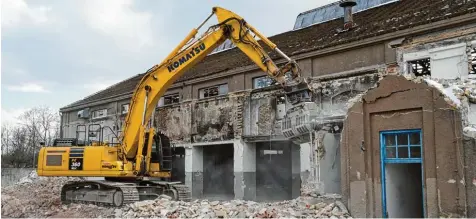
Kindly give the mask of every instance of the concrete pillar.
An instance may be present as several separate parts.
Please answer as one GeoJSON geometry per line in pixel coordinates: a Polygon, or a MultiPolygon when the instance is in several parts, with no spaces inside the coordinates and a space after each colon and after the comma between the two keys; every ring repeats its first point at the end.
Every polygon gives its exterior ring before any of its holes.
{"type": "Polygon", "coordinates": [[[322,187],[321,191],[328,194],[330,193],[335,194],[341,194],[340,166],[341,166],[340,157],[340,134],[326,133],[323,140],[323,143],[325,151],[324,156],[320,162],[320,179],[322,187]]]}
{"type": "Polygon", "coordinates": [[[192,193],[192,197],[198,199],[203,196],[203,147],[194,146],[194,147],[185,148],[185,184],[191,188],[192,193]]]}
{"type": "Polygon", "coordinates": [[[301,177],[301,181],[302,183],[307,182],[310,176],[311,170],[311,148],[310,143],[302,143],[304,144],[300,144],[300,165],[301,177]]]}
{"type": "Polygon", "coordinates": [[[301,172],[300,149],[300,145],[290,143],[291,148],[291,152],[292,178],[292,189],[291,194],[292,198],[296,198],[300,196],[301,194],[301,172]]]}
{"type": "Polygon", "coordinates": [[[240,140],[234,140],[234,172],[235,180],[234,189],[235,199],[250,200],[256,200],[256,151],[254,143],[246,143],[240,140]]]}

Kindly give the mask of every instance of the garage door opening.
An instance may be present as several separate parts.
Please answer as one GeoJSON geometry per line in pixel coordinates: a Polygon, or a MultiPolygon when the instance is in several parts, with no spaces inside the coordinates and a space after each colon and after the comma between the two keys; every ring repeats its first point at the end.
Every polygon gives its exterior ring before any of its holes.
{"type": "Polygon", "coordinates": [[[382,197],[383,217],[400,218],[423,218],[425,214],[424,203],[423,179],[422,146],[421,130],[403,130],[399,131],[388,131],[380,133],[381,145],[381,159],[382,197]]]}
{"type": "Polygon", "coordinates": [[[292,195],[292,167],[291,142],[260,142],[256,144],[256,197],[257,201],[278,201],[291,199],[292,195]]]}
{"type": "Polygon", "coordinates": [[[185,183],[185,148],[183,147],[173,147],[172,150],[172,157],[173,155],[172,164],[172,174],[171,181],[176,182],[180,182],[185,183]]]}
{"type": "Polygon", "coordinates": [[[211,200],[230,200],[234,198],[234,182],[233,155],[234,149],[233,144],[224,144],[220,145],[203,146],[203,194],[204,198],[211,200]]]}

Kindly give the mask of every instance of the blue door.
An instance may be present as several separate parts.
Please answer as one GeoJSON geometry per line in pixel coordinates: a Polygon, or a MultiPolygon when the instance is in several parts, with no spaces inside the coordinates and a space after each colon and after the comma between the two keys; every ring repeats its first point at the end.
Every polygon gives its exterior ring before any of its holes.
{"type": "Polygon", "coordinates": [[[413,129],[411,130],[403,130],[381,131],[380,134],[382,193],[382,210],[384,218],[391,217],[420,217],[425,215],[424,200],[424,188],[423,167],[422,156],[423,158],[422,136],[421,129],[413,129]]]}

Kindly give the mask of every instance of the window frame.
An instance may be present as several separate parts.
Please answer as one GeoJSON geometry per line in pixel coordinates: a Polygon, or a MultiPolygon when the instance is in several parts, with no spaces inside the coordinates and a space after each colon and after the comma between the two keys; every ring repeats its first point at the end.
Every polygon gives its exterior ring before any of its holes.
{"type": "MultiPolygon", "coordinates": [[[[407,69],[407,73],[412,74],[414,74],[416,76],[422,76],[427,75],[431,76],[432,71],[431,70],[431,58],[429,57],[421,57],[419,58],[410,60],[406,60],[407,69]],[[428,67],[429,71],[428,73],[430,74],[421,74],[417,75],[413,70],[413,66],[414,64],[416,65],[418,64],[413,62],[423,61],[421,60],[428,60],[429,65],[428,67]]],[[[423,71],[422,73],[424,73],[423,71]]]]}
{"type": "Polygon", "coordinates": [[[158,107],[160,107],[172,105],[180,103],[180,93],[172,93],[170,94],[164,95],[159,99],[158,103],[158,107]],[[171,97],[173,101],[173,97],[177,97],[178,101],[177,102],[173,102],[172,100],[172,102],[167,104],[165,103],[165,99],[169,97],[171,97]]]}
{"type": "Polygon", "coordinates": [[[406,130],[383,131],[380,132],[380,136],[381,154],[382,162],[387,163],[421,163],[423,159],[423,155],[424,151],[423,145],[422,130],[420,129],[404,129],[406,130]],[[410,134],[419,133],[419,144],[411,144],[410,134]],[[398,136],[403,134],[407,134],[407,144],[398,144],[398,136]],[[411,157],[411,148],[419,147],[420,153],[419,157],[411,157]],[[386,144],[387,136],[395,136],[395,145],[391,145],[389,146],[386,144]],[[387,148],[395,148],[395,157],[387,157],[387,148]],[[399,157],[398,148],[402,149],[407,150],[407,157],[399,157]]]}
{"type": "Polygon", "coordinates": [[[224,96],[228,94],[229,92],[229,90],[228,83],[222,83],[217,85],[209,86],[201,88],[198,89],[198,99],[203,99],[215,97],[224,96]],[[210,89],[213,88],[217,88],[217,95],[210,96],[204,97],[206,96],[202,95],[202,91],[207,90],[205,89],[210,89]],[[222,86],[226,86],[226,92],[224,94],[220,94],[220,87],[222,86]]]}
{"type": "Polygon", "coordinates": [[[266,86],[260,87],[256,87],[255,85],[255,81],[258,79],[264,78],[265,79],[267,78],[268,79],[272,82],[273,82],[273,79],[268,75],[264,75],[260,76],[257,76],[252,78],[252,89],[259,89],[269,87],[274,85],[272,83],[268,85],[266,86]]]}
{"type": "Polygon", "coordinates": [[[97,119],[106,118],[108,115],[108,108],[104,108],[102,109],[94,110],[91,114],[91,118],[93,119],[97,119]],[[105,112],[104,115],[100,116],[96,116],[97,111],[98,112],[101,111],[105,112]]]}
{"type": "Polygon", "coordinates": [[[127,114],[128,113],[130,109],[128,108],[130,108],[130,104],[128,103],[124,104],[122,104],[121,107],[121,115],[127,114]],[[127,106],[127,109],[125,113],[123,107],[126,106],[127,106]]]}

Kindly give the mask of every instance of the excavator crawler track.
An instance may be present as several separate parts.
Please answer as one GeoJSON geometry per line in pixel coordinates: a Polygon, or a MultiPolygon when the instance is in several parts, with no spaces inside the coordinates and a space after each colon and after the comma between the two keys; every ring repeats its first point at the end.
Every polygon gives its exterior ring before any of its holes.
{"type": "Polygon", "coordinates": [[[187,201],[185,202],[191,201],[191,191],[189,187],[185,185],[182,185],[176,184],[171,186],[176,189],[178,193],[178,201],[187,201]]]}
{"type": "Polygon", "coordinates": [[[119,207],[125,205],[139,201],[154,199],[163,194],[170,195],[172,200],[181,201],[191,201],[191,194],[190,190],[187,186],[179,184],[170,184],[166,182],[146,182],[142,181],[138,182],[127,182],[93,181],[70,181],[62,187],[61,196],[61,200],[63,204],[78,203],[102,205],[119,207]]]}

